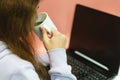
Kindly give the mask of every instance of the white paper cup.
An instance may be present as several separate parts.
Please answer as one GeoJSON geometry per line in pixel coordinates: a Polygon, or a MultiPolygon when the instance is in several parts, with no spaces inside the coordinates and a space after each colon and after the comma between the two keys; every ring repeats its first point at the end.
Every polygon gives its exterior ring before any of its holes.
{"type": "Polygon", "coordinates": [[[40,24],[35,26],[34,28],[34,32],[37,34],[40,39],[42,39],[41,32],[40,31],[40,27],[44,27],[47,31],[49,33],[51,33],[51,29],[53,29],[53,28],[57,30],[56,26],[55,25],[50,18],[46,12],[42,12],[38,14],[38,20],[37,18],[36,23],[40,23],[40,24]]]}

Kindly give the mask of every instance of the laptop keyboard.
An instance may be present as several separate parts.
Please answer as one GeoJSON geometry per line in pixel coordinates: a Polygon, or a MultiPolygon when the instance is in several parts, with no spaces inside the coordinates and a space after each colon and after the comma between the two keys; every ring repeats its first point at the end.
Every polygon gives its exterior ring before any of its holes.
{"type": "Polygon", "coordinates": [[[78,60],[69,55],[67,55],[68,59],[68,64],[72,66],[72,72],[77,78],[77,80],[107,80],[107,77],[98,72],[93,69],[82,63],[78,60]]]}

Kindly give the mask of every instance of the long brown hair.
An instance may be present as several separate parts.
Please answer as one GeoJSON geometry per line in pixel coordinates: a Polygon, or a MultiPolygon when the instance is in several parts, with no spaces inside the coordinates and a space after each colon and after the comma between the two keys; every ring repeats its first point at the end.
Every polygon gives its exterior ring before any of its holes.
{"type": "Polygon", "coordinates": [[[35,60],[34,55],[30,50],[31,49],[33,49],[30,43],[27,39],[28,34],[32,31],[35,23],[36,17],[36,8],[39,2],[39,0],[0,0],[0,40],[5,42],[8,46],[8,47],[13,53],[17,55],[21,58],[29,61],[33,64],[36,70],[36,71],[40,77],[46,80],[46,76],[48,76],[46,69],[39,63],[35,60]]]}

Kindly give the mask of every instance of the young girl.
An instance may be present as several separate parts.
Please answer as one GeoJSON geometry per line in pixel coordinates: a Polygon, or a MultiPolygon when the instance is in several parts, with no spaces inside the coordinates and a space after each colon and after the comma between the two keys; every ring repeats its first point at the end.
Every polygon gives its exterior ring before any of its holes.
{"type": "Polygon", "coordinates": [[[66,53],[65,51],[66,37],[58,31],[53,29],[51,35],[48,35],[45,29],[43,28],[41,28],[43,38],[43,42],[48,54],[49,55],[45,54],[38,56],[37,55],[38,59],[36,57],[35,51],[33,47],[27,37],[33,30],[37,16],[36,10],[39,2],[39,0],[0,0],[0,80],[76,80],[76,78],[71,72],[71,66],[67,64],[66,53]],[[47,68],[45,67],[47,64],[51,67],[47,73],[47,68]]]}

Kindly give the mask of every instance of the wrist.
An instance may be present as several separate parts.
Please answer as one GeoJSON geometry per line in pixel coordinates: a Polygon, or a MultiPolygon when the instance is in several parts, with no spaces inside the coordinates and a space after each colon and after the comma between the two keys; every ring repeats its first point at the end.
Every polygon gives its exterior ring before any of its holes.
{"type": "Polygon", "coordinates": [[[63,48],[58,48],[50,50],[49,49],[48,53],[50,60],[50,67],[51,67],[54,68],[52,67],[56,68],[54,67],[66,66],[67,64],[66,50],[63,48]]]}

